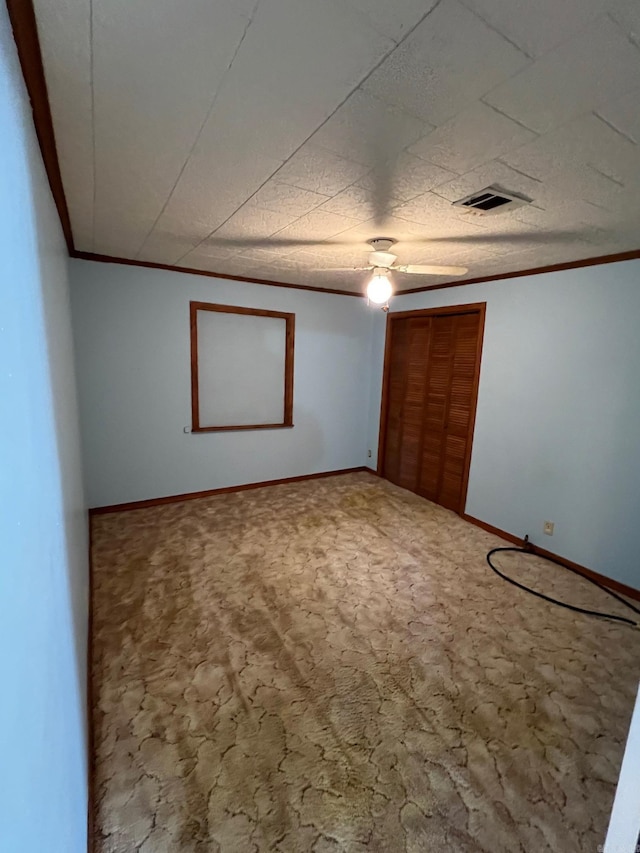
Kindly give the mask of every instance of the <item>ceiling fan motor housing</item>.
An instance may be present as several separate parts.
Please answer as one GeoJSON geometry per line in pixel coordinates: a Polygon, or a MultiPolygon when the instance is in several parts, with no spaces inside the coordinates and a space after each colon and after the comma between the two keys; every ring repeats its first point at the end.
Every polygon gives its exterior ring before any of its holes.
{"type": "Polygon", "coordinates": [[[372,238],[367,241],[374,251],[375,252],[388,252],[389,250],[397,241],[393,239],[389,238],[372,238]]]}
{"type": "Polygon", "coordinates": [[[387,238],[373,238],[367,241],[374,251],[369,256],[369,264],[374,267],[381,267],[387,269],[391,268],[397,259],[397,256],[390,252],[389,250],[397,241],[387,238]]]}

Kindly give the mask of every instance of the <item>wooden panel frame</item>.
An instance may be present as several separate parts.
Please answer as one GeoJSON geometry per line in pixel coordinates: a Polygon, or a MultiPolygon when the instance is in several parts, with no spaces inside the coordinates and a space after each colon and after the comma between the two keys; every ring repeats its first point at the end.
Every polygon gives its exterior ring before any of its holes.
{"type": "Polygon", "coordinates": [[[479,326],[476,357],[476,368],[473,383],[469,429],[469,439],[465,456],[460,505],[457,513],[463,516],[465,511],[474,434],[484,335],[486,308],[486,302],[481,302],[410,311],[388,312],[386,325],[382,391],[380,413],[377,472],[379,476],[384,477],[384,459],[386,439],[389,398],[392,323],[398,320],[428,317],[472,314],[479,313],[479,326]]]}
{"type": "Polygon", "coordinates": [[[293,403],[295,324],[295,314],[291,313],[226,305],[222,304],[191,301],[190,306],[191,383],[192,423],[191,431],[196,433],[286,428],[293,428],[293,403]],[[198,311],[203,311],[284,319],[286,324],[285,331],[284,409],[284,418],[282,423],[229,425],[221,426],[205,426],[200,424],[199,409],[199,381],[197,317],[198,311]]]}

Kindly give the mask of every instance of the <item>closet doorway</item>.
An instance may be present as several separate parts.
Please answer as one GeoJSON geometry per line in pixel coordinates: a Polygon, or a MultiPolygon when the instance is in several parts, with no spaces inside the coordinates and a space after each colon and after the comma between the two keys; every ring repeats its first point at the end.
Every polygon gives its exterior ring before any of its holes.
{"type": "Polygon", "coordinates": [[[465,507],[478,388],[486,302],[468,305],[387,314],[387,321],[378,466],[378,472],[392,482],[460,514],[465,507]]]}

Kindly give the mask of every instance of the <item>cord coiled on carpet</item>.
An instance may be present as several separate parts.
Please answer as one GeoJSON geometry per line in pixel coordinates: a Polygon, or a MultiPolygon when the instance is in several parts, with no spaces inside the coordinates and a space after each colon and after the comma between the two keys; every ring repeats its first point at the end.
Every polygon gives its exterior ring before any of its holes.
{"type": "Polygon", "coordinates": [[[546,560],[570,571],[588,581],[620,602],[639,615],[640,609],[636,607],[613,591],[595,580],[550,557],[543,556],[528,548],[512,547],[498,547],[491,550],[486,557],[488,563],[492,570],[503,579],[517,587],[544,600],[570,610],[584,614],[617,621],[635,628],[640,629],[640,623],[618,615],[585,609],[558,600],[532,589],[508,576],[502,572],[492,563],[491,558],[494,554],[501,552],[513,552],[526,554],[546,560]]]}

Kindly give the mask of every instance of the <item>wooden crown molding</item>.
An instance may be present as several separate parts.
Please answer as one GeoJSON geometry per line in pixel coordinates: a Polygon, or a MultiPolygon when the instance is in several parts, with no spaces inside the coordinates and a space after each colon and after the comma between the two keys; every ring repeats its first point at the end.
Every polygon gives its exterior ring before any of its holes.
{"type": "MultiPolygon", "coordinates": [[[[69,252],[71,257],[95,262],[120,264],[216,278],[220,279],[329,294],[365,298],[364,293],[283,282],[275,280],[246,277],[187,267],[117,257],[74,250],[69,252]]],[[[457,281],[452,281],[402,290],[394,293],[395,298],[407,295],[437,290],[523,277],[587,267],[640,259],[640,249],[624,252],[523,270],[457,281]]]]}
{"type": "Polygon", "coordinates": [[[301,290],[329,294],[362,298],[365,294],[346,290],[331,289],[274,280],[240,276],[193,268],[118,257],[74,250],[70,252],[70,256],[78,259],[103,263],[110,263],[162,270],[174,272],[240,282],[301,290]]]}
{"type": "Polygon", "coordinates": [[[42,58],[34,9],[31,0],[7,0],[7,8],[23,76],[31,104],[34,125],[47,176],[69,254],[73,253],[74,245],[70,218],[62,181],[42,58]]]}
{"type": "Polygon", "coordinates": [[[571,262],[566,262],[507,273],[497,274],[458,281],[454,281],[402,290],[395,293],[395,297],[399,296],[455,287],[461,287],[474,284],[491,282],[514,278],[543,274],[624,261],[640,259],[640,249],[613,254],[603,255],[571,262]]]}

